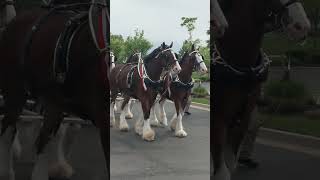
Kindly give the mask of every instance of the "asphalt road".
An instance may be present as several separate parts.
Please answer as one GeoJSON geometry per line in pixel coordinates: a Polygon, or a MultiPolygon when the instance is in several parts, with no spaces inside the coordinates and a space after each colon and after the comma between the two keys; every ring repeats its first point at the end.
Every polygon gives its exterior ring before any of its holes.
{"type": "MultiPolygon", "coordinates": [[[[144,179],[153,180],[163,180],[167,179],[184,180],[208,180],[210,176],[209,140],[210,130],[209,112],[201,110],[191,109],[191,115],[183,117],[183,123],[188,135],[186,138],[178,138],[174,136],[174,133],[167,128],[154,128],[156,134],[156,138],[154,142],[144,142],[141,137],[135,134],[133,126],[137,116],[128,121],[130,128],[129,132],[121,132],[116,128],[111,129],[111,180],[140,180],[144,179]]],[[[173,114],[174,105],[168,103],[166,107],[168,121],[170,120],[173,114]]],[[[139,113],[135,107],[132,112],[136,115],[139,113]]]]}
{"type": "MultiPolygon", "coordinates": [[[[128,120],[131,128],[129,132],[120,132],[115,128],[111,129],[111,180],[164,180],[168,179],[199,180],[209,180],[209,112],[195,109],[191,109],[192,115],[184,117],[184,124],[189,136],[183,139],[176,138],[172,132],[166,128],[155,128],[156,134],[156,141],[150,143],[142,141],[141,137],[137,136],[132,129],[134,120],[128,120]]],[[[254,170],[250,170],[244,167],[239,167],[233,176],[233,180],[284,180],[288,179],[293,180],[298,180],[305,179],[316,180],[320,179],[320,171],[319,173],[320,162],[319,149],[306,149],[306,154],[302,148],[297,149],[280,145],[276,141],[273,147],[273,142],[260,139],[256,147],[255,158],[262,164],[259,168],[254,170]]],[[[106,180],[104,161],[98,134],[95,128],[91,126],[85,126],[74,144],[70,161],[74,168],[75,173],[71,180],[106,180]]],[[[33,164],[20,159],[15,165],[17,180],[29,180],[33,164]]],[[[168,117],[171,117],[172,113],[168,112],[168,117]]],[[[169,105],[167,109],[173,109],[169,105]]]]}

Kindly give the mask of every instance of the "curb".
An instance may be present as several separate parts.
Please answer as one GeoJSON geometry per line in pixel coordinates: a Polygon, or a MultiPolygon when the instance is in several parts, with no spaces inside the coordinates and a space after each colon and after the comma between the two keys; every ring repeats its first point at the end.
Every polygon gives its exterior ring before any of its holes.
{"type": "Polygon", "coordinates": [[[288,150],[307,154],[315,156],[320,157],[320,138],[311,136],[294,133],[278,130],[266,128],[261,128],[258,137],[257,141],[258,143],[274,147],[288,150]]]}

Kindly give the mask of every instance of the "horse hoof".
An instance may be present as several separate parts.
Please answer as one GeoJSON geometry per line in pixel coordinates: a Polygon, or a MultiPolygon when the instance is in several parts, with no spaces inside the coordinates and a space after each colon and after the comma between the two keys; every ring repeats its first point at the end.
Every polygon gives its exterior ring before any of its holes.
{"type": "Polygon", "coordinates": [[[66,162],[60,162],[51,166],[48,171],[49,177],[53,179],[70,179],[73,174],[73,169],[71,165],[66,162]]]}
{"type": "Polygon", "coordinates": [[[129,114],[126,114],[125,118],[128,119],[133,119],[133,114],[131,113],[127,113],[129,114]]]}
{"type": "Polygon", "coordinates": [[[142,129],[140,128],[135,128],[136,135],[137,133],[140,137],[142,134],[142,129]]]}
{"type": "Polygon", "coordinates": [[[114,117],[111,117],[110,126],[111,127],[115,126],[115,121],[114,117]]]}
{"type": "Polygon", "coordinates": [[[187,133],[183,130],[179,130],[181,131],[177,131],[175,134],[176,137],[182,138],[187,136],[187,133]]]}
{"type": "Polygon", "coordinates": [[[150,122],[150,125],[154,127],[159,127],[160,125],[159,121],[155,120],[154,120],[150,122]]]}
{"type": "Polygon", "coordinates": [[[147,141],[151,142],[149,141],[154,141],[155,139],[155,132],[153,130],[149,130],[145,132],[144,131],[142,136],[143,140],[147,141]]]}
{"type": "Polygon", "coordinates": [[[170,127],[171,131],[175,131],[176,125],[175,123],[171,123],[170,127]]]}
{"type": "Polygon", "coordinates": [[[123,126],[119,128],[121,132],[128,132],[129,131],[129,127],[127,126],[123,126]]]}
{"type": "Polygon", "coordinates": [[[160,121],[160,127],[167,127],[168,125],[168,123],[163,121],[160,121]]]}

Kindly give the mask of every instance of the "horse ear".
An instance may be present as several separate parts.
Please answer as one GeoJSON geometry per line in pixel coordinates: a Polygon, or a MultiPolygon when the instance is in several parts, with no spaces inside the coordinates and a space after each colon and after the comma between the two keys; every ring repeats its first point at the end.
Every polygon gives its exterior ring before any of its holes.
{"type": "Polygon", "coordinates": [[[173,42],[172,42],[169,47],[170,48],[174,47],[173,46],[173,42]]]}
{"type": "Polygon", "coordinates": [[[195,49],[195,44],[192,44],[191,51],[194,51],[195,49]]]}
{"type": "Polygon", "coordinates": [[[175,55],[178,60],[179,58],[179,56],[176,52],[175,55]]]}
{"type": "Polygon", "coordinates": [[[164,49],[166,45],[165,46],[165,42],[164,41],[161,45],[161,48],[164,49]]]}

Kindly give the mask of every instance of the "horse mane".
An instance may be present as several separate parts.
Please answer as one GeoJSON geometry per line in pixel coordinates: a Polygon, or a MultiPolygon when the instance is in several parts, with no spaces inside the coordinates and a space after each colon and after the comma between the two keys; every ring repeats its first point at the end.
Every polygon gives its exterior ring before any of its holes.
{"type": "Polygon", "coordinates": [[[132,54],[127,58],[126,63],[128,63],[132,61],[130,60],[134,57],[132,56],[136,53],[132,54]]]}
{"type": "Polygon", "coordinates": [[[147,63],[151,61],[153,59],[158,55],[158,52],[159,54],[162,50],[161,46],[153,50],[150,54],[146,55],[143,59],[145,63],[147,63]]]}
{"type": "Polygon", "coordinates": [[[189,52],[187,51],[185,51],[182,57],[179,62],[181,64],[185,62],[187,58],[186,57],[188,56],[189,52]]]}

